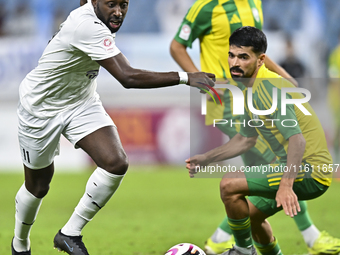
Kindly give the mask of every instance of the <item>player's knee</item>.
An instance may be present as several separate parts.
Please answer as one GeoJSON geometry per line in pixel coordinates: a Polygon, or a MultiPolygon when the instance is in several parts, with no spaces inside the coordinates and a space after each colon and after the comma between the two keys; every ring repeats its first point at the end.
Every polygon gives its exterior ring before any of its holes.
{"type": "Polygon", "coordinates": [[[231,196],[235,195],[236,189],[235,189],[236,187],[235,186],[232,178],[223,178],[220,183],[220,192],[221,198],[223,202],[227,201],[231,196]]]}
{"type": "Polygon", "coordinates": [[[120,153],[120,154],[113,157],[109,157],[111,158],[109,160],[108,158],[104,168],[107,171],[113,174],[122,175],[126,173],[129,165],[128,158],[126,154],[124,153],[120,153]]]}
{"type": "Polygon", "coordinates": [[[26,184],[27,190],[33,195],[38,198],[42,198],[46,196],[49,190],[50,186],[49,184],[40,183],[36,183],[29,185],[28,186],[26,182],[26,184]]]}

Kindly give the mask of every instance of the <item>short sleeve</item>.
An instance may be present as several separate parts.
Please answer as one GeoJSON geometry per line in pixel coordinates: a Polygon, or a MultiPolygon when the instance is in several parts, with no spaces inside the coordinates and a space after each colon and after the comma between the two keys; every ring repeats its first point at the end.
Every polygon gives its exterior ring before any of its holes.
{"type": "Polygon", "coordinates": [[[76,48],[83,52],[90,57],[93,61],[101,60],[113,57],[120,53],[120,51],[117,47],[115,43],[115,35],[111,34],[110,31],[103,23],[88,19],[80,24],[76,29],[73,37],[71,41],[71,45],[76,48]]]}
{"type": "Polygon", "coordinates": [[[207,34],[211,29],[211,20],[212,12],[207,5],[200,9],[200,5],[197,1],[188,11],[180,26],[178,31],[174,39],[178,42],[186,46],[191,48],[194,41],[201,36],[207,34]]]}

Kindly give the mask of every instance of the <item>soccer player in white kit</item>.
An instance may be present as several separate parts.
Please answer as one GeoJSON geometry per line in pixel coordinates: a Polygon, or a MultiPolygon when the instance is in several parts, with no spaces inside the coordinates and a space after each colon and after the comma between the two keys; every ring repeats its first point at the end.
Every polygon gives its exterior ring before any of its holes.
{"type": "Polygon", "coordinates": [[[115,44],[115,34],[121,26],[128,9],[129,0],[94,0],[73,11],[62,25],[60,30],[48,44],[36,68],[28,74],[22,82],[19,89],[20,101],[17,112],[19,121],[18,134],[25,174],[25,181],[16,196],[15,233],[12,243],[12,255],[31,255],[29,235],[31,228],[35,220],[43,198],[47,194],[54,171],[54,158],[59,152],[59,141],[62,133],[76,148],[82,148],[94,161],[98,166],[88,180],[85,192],[67,223],[56,235],[54,239],[54,247],[69,254],[80,255],[89,254],[82,241],[81,230],[107,202],[119,186],[128,168],[128,160],[122,145],[115,125],[104,109],[96,91],[96,79],[101,65],[126,88],[154,88],[184,84],[200,88],[208,88],[203,84],[214,85],[214,75],[201,72],[194,73],[174,72],[159,73],[132,68],[127,60],[115,44]]]}

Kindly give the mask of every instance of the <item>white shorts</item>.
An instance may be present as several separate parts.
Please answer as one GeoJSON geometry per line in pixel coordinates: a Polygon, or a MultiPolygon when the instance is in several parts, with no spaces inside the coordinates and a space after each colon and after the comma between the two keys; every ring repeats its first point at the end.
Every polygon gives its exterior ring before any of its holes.
{"type": "Polygon", "coordinates": [[[59,155],[60,141],[61,134],[77,148],[76,143],[83,138],[93,132],[105,126],[116,126],[103,107],[101,101],[98,99],[93,99],[76,108],[69,110],[47,119],[41,119],[33,116],[19,103],[17,112],[18,114],[18,131],[19,143],[23,162],[28,168],[35,169],[41,169],[47,167],[54,161],[54,156],[59,155]]]}

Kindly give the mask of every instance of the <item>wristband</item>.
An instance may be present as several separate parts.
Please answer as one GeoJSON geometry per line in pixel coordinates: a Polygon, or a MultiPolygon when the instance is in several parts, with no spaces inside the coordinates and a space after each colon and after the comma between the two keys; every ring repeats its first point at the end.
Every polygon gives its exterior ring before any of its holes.
{"type": "Polygon", "coordinates": [[[188,76],[187,72],[178,72],[179,78],[179,84],[187,84],[188,82],[188,76]]]}

